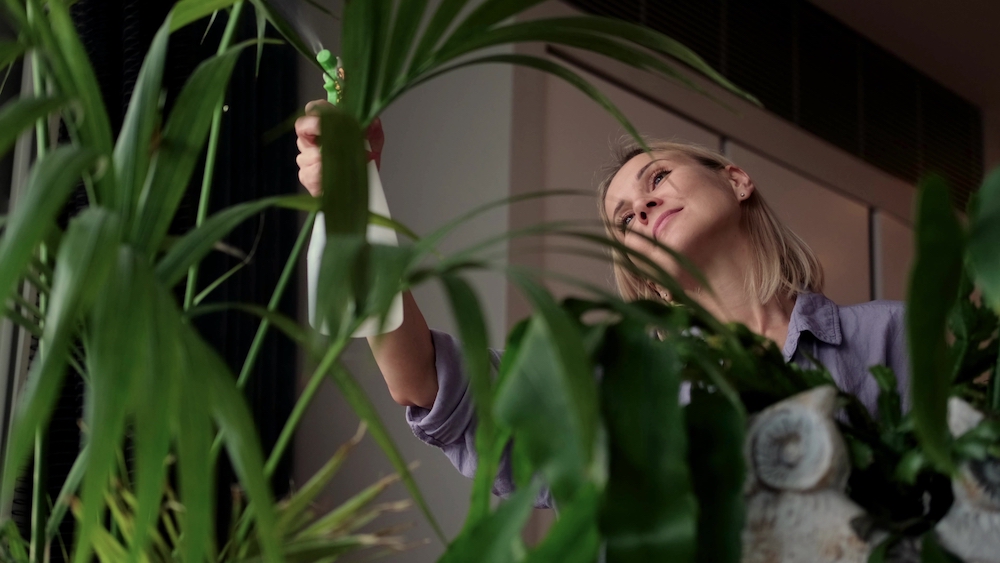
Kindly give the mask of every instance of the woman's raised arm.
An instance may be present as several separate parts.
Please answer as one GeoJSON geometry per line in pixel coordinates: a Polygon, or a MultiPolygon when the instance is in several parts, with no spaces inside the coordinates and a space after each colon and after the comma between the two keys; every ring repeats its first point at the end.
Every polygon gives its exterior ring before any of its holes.
{"type": "MultiPolygon", "coordinates": [[[[433,406],[438,390],[434,346],[430,331],[423,316],[411,294],[407,292],[403,295],[404,307],[404,320],[399,328],[389,333],[367,339],[393,399],[401,405],[422,407],[429,409],[433,406]]],[[[320,100],[312,102],[306,106],[306,114],[298,119],[295,124],[299,154],[296,159],[299,169],[299,180],[312,195],[317,196],[321,193],[320,122],[313,110],[317,105],[329,103],[320,100]]],[[[368,133],[373,155],[378,164],[382,145],[381,124],[376,120],[368,133]]]]}

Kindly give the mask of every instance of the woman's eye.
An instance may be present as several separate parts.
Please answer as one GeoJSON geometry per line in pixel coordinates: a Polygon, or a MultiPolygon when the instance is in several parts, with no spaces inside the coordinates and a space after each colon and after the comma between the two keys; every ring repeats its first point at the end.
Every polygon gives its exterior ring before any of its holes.
{"type": "Polygon", "coordinates": [[[661,170],[654,175],[652,180],[653,182],[653,186],[656,186],[671,172],[667,170],[661,170]]]}
{"type": "Polygon", "coordinates": [[[620,230],[624,233],[627,229],[632,219],[634,218],[634,214],[625,214],[620,220],[620,230]]]}

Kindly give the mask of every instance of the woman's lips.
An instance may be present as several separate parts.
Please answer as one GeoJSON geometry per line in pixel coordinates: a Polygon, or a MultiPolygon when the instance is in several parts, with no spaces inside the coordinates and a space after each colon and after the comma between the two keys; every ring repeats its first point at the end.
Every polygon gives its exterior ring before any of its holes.
{"type": "Polygon", "coordinates": [[[675,216],[679,212],[684,208],[677,208],[662,212],[654,224],[652,232],[652,239],[658,239],[659,234],[665,224],[675,216]]]}

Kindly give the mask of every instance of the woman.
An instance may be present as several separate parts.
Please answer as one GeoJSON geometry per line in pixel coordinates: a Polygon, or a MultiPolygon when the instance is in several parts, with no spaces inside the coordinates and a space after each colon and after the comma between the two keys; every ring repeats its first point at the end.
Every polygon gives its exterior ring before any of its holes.
{"type": "MultiPolygon", "coordinates": [[[[651,153],[629,142],[620,148],[599,187],[599,212],[609,234],[637,253],[643,253],[678,280],[688,295],[722,321],[743,323],[752,330],[782,345],[785,361],[806,365],[815,357],[828,369],[841,389],[857,396],[871,412],[876,410],[878,387],[868,370],[872,365],[888,365],[896,371],[904,404],[907,409],[909,372],[905,345],[902,303],[883,301],[840,307],[822,295],[822,268],[810,248],[775,217],[746,172],[716,152],[691,144],[650,142],[651,153]],[[696,266],[714,291],[714,296],[681,268],[673,258],[648,239],[680,252],[696,266]]],[[[459,343],[450,335],[429,330],[410,293],[404,297],[404,323],[397,331],[368,340],[393,398],[407,408],[407,418],[417,438],[442,449],[465,476],[473,477],[476,465],[474,411],[461,368],[459,343]]],[[[318,118],[308,115],[297,120],[300,180],[313,195],[319,194],[318,118]]],[[[624,299],[671,299],[664,289],[620,265],[628,257],[617,255],[614,268],[617,286],[624,299]]],[[[509,464],[503,463],[494,488],[498,495],[513,490],[509,464]]],[[[499,363],[499,353],[493,352],[494,365],[499,363]]]]}

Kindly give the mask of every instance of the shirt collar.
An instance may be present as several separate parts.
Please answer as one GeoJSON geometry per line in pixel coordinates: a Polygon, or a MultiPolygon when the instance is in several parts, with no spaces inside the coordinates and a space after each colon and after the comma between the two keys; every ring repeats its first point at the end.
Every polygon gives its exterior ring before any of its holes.
{"type": "Polygon", "coordinates": [[[788,332],[783,352],[786,361],[790,361],[795,354],[801,333],[807,331],[819,340],[827,344],[836,346],[841,344],[842,338],[839,308],[835,303],[819,293],[803,293],[798,295],[789,321],[788,332]]]}

